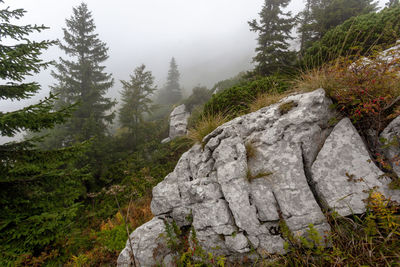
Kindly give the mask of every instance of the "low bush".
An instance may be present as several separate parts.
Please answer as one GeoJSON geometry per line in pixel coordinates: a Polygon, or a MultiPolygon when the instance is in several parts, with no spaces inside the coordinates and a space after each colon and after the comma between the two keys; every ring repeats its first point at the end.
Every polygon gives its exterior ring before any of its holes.
{"type": "Polygon", "coordinates": [[[212,95],[212,91],[207,89],[206,87],[196,86],[198,87],[193,88],[192,93],[187,99],[183,101],[183,105],[184,103],[187,111],[192,112],[196,107],[200,107],[210,99],[212,95]]]}
{"type": "Polygon", "coordinates": [[[339,57],[348,57],[361,55],[365,56],[369,55],[377,49],[384,49],[396,43],[400,36],[400,7],[385,9],[377,13],[371,13],[351,18],[335,28],[327,32],[320,41],[315,42],[306,52],[301,61],[301,66],[311,68],[322,65],[327,62],[337,59],[339,57]]]}
{"type": "Polygon", "coordinates": [[[254,101],[258,95],[266,93],[281,93],[285,91],[289,88],[289,84],[286,78],[277,76],[269,76],[256,79],[257,80],[243,82],[238,85],[232,87],[224,90],[212,96],[209,102],[206,103],[204,107],[204,114],[223,114],[229,118],[233,118],[250,111],[250,106],[254,101]]]}

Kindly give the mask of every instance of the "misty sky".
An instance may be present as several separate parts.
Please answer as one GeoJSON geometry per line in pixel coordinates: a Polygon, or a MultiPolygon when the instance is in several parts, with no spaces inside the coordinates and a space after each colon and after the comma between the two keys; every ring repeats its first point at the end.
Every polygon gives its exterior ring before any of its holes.
{"type": "MultiPolygon", "coordinates": [[[[156,78],[156,83],[160,88],[164,84],[170,60],[172,56],[176,58],[181,75],[181,83],[188,92],[198,84],[210,87],[217,81],[231,77],[241,71],[251,69],[251,59],[254,55],[256,33],[250,32],[247,21],[257,18],[264,0],[114,0],[86,0],[88,7],[92,12],[100,39],[108,44],[109,50],[109,59],[105,62],[107,72],[112,73],[115,80],[115,85],[110,91],[110,96],[117,97],[121,88],[119,80],[128,80],[130,75],[137,66],[144,63],[156,78]]],[[[32,35],[32,39],[37,40],[63,38],[62,28],[65,27],[65,19],[72,15],[72,7],[80,4],[82,0],[5,0],[3,7],[8,5],[14,8],[24,8],[27,12],[23,19],[19,20],[18,24],[43,24],[51,28],[47,31],[32,35]]],[[[33,80],[38,81],[42,86],[42,92],[33,99],[36,100],[48,94],[48,86],[54,82],[47,69],[39,75],[34,76],[33,80]]],[[[11,110],[19,108],[26,103],[0,101],[0,111],[11,110]]],[[[64,56],[56,46],[45,52],[44,58],[50,60],[56,59],[60,56],[64,56]]],[[[295,13],[302,9],[304,0],[293,0],[289,8],[295,13]]],[[[380,0],[381,6],[387,0],[380,0]]]]}

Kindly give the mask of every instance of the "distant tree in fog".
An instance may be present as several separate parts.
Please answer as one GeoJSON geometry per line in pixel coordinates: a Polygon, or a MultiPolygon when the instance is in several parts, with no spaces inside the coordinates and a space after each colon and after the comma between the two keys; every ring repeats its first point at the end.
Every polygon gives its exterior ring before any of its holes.
{"type": "Polygon", "coordinates": [[[141,65],[134,70],[134,75],[130,75],[130,81],[121,81],[123,88],[121,92],[121,97],[122,105],[119,111],[119,119],[122,127],[127,128],[129,135],[136,141],[138,137],[139,127],[143,120],[143,115],[152,113],[152,101],[150,97],[156,89],[154,85],[154,77],[150,71],[145,71],[145,65],[141,65]]]}
{"type": "Polygon", "coordinates": [[[180,84],[179,85],[180,74],[174,57],[170,60],[170,65],[167,77],[167,81],[165,86],[160,92],[159,96],[159,100],[158,102],[162,104],[174,104],[178,102],[182,99],[182,90],[180,84]]]}

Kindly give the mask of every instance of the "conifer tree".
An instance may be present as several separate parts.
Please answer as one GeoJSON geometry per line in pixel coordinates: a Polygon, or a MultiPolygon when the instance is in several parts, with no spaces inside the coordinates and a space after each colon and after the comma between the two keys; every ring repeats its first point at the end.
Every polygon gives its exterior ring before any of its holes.
{"type": "Polygon", "coordinates": [[[304,52],[309,45],[312,40],[313,36],[311,35],[313,34],[312,29],[313,23],[312,14],[312,10],[315,6],[318,0],[306,0],[305,3],[305,7],[303,11],[299,13],[298,17],[300,26],[299,24],[298,32],[300,35],[300,52],[299,50],[300,58],[304,53],[304,52]]]}
{"type": "Polygon", "coordinates": [[[154,85],[154,77],[150,71],[145,71],[145,65],[141,65],[134,70],[134,75],[130,75],[130,81],[121,81],[123,88],[121,94],[122,106],[119,111],[119,119],[122,127],[124,127],[128,129],[129,136],[133,137],[136,145],[139,134],[140,125],[143,121],[143,114],[151,114],[152,110],[152,101],[150,97],[156,89],[154,85]]]}
{"type": "MultiPolygon", "coordinates": [[[[82,174],[79,170],[68,167],[76,156],[79,148],[65,148],[61,150],[50,150],[46,151],[37,149],[35,145],[40,139],[23,140],[0,144],[0,266],[15,266],[15,261],[23,254],[32,255],[39,254],[43,248],[50,245],[68,232],[69,227],[74,220],[79,206],[77,199],[81,196],[83,187],[81,182],[82,174]]],[[[17,100],[28,99],[40,90],[40,85],[35,82],[26,82],[25,78],[38,73],[50,64],[41,60],[42,52],[55,43],[51,41],[36,42],[28,40],[28,35],[33,32],[41,32],[47,28],[43,26],[29,25],[20,26],[11,22],[21,18],[26,12],[22,9],[11,10],[3,7],[0,11],[0,100],[17,100]]],[[[0,111],[0,136],[15,137],[18,132],[29,131],[36,132],[63,122],[70,114],[70,108],[66,107],[56,110],[54,106],[55,96],[51,95],[35,104],[12,112],[0,111]]],[[[0,5],[5,3],[0,0],[0,5]]]]}
{"type": "Polygon", "coordinates": [[[82,3],[77,7],[73,9],[73,15],[66,22],[67,28],[63,28],[64,34],[64,42],[60,43],[60,47],[70,59],[66,59],[60,58],[55,71],[51,74],[59,82],[52,88],[54,93],[58,94],[60,99],[57,105],[79,103],[70,121],[59,131],[60,145],[84,141],[94,137],[101,137],[107,134],[107,124],[112,122],[115,114],[109,111],[116,103],[112,100],[104,96],[109,88],[113,87],[113,80],[110,74],[104,72],[105,66],[100,65],[109,58],[107,54],[108,49],[105,43],[100,40],[95,32],[96,27],[91,13],[88,9],[86,4],[82,3]]]}
{"type": "Polygon", "coordinates": [[[170,66],[168,72],[166,85],[160,93],[158,103],[170,105],[171,104],[175,104],[181,100],[182,98],[182,92],[181,87],[179,83],[180,75],[178,68],[178,66],[174,57],[173,56],[170,62],[170,66]]]}
{"type": "Polygon", "coordinates": [[[294,53],[289,50],[289,40],[293,39],[290,34],[295,21],[290,12],[284,12],[283,9],[289,4],[290,0],[265,0],[265,2],[261,12],[259,13],[260,17],[260,22],[254,19],[255,20],[249,22],[250,30],[258,33],[258,46],[256,49],[256,56],[252,59],[256,64],[256,72],[262,75],[266,75],[281,71],[292,64],[294,57],[294,53]]]}

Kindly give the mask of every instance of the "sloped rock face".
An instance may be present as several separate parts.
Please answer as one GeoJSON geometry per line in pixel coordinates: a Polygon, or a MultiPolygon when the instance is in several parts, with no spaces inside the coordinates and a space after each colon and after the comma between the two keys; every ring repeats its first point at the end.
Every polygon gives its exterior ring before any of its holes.
{"type": "Polygon", "coordinates": [[[388,160],[392,163],[393,170],[400,178],[400,121],[400,116],[396,118],[384,129],[380,136],[382,140],[383,139],[386,147],[384,150],[385,155],[388,160]]]}
{"type": "Polygon", "coordinates": [[[362,201],[367,198],[370,190],[377,187],[383,194],[396,198],[395,192],[388,189],[389,179],[384,177],[384,173],[371,161],[368,151],[360,136],[348,118],[345,118],[338,123],[326,141],[324,145],[312,167],[312,179],[315,184],[317,194],[326,209],[333,209],[343,216],[347,216],[353,214],[360,214],[365,212],[365,203],[362,201]]]}
{"type": "Polygon", "coordinates": [[[187,134],[187,128],[188,120],[190,116],[190,113],[186,111],[186,108],[184,104],[182,104],[174,109],[171,113],[170,116],[169,137],[167,138],[162,141],[164,143],[169,141],[177,137],[184,136],[187,134]]]}
{"type": "MultiPolygon", "coordinates": [[[[371,186],[377,184],[386,190],[386,184],[377,180],[375,176],[382,174],[372,163],[368,163],[368,152],[348,119],[341,121],[333,130],[329,123],[335,114],[330,110],[331,100],[326,97],[324,90],[320,89],[310,93],[289,96],[278,103],[235,119],[219,127],[204,139],[204,146],[195,145],[181,157],[174,171],[153,189],[152,211],[156,218],[152,220],[174,219],[180,227],[192,225],[202,247],[216,255],[223,255],[236,259],[246,255],[250,258],[259,257],[273,253],[285,253],[283,246],[284,242],[279,231],[278,222],[283,219],[294,234],[303,235],[309,224],[313,224],[320,233],[331,230],[321,210],[327,208],[340,208],[341,214],[348,214],[344,204],[338,205],[336,200],[344,196],[339,188],[334,188],[336,194],[330,192],[333,187],[350,186],[344,178],[346,169],[356,177],[363,176],[371,186]],[[334,175],[341,175],[341,179],[330,181],[334,175]],[[361,163],[365,165],[357,169],[352,165],[361,163]],[[335,168],[334,164],[345,164],[343,168],[335,168]],[[283,105],[292,107],[288,110],[282,109],[283,105]],[[331,162],[328,154],[335,158],[331,162]],[[257,255],[249,253],[254,249],[257,255]],[[191,216],[193,221],[187,219],[191,216]]],[[[360,205],[365,187],[357,187],[360,183],[354,183],[345,193],[356,193],[346,205],[350,205],[350,210],[364,212],[360,205]]],[[[161,259],[143,259],[138,255],[150,255],[148,246],[133,248],[140,266],[149,266],[163,261],[161,259]]],[[[147,235],[144,227],[136,236],[139,240],[147,235]]]]}

